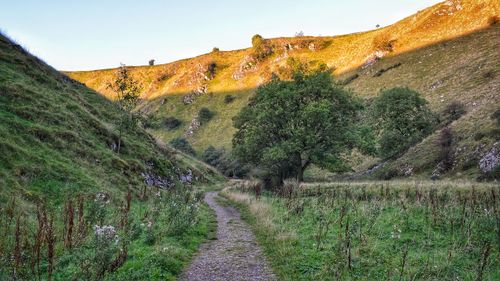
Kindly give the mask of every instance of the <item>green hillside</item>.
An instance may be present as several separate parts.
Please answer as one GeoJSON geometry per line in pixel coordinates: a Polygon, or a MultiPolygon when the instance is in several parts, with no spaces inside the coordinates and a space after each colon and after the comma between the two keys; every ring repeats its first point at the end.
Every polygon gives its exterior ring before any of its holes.
{"type": "MultiPolygon", "coordinates": [[[[498,104],[498,54],[497,50],[499,29],[497,22],[500,7],[497,1],[459,0],[440,3],[419,12],[392,25],[371,31],[332,37],[302,37],[266,39],[264,44],[272,51],[260,60],[255,60],[255,48],[230,51],[216,51],[197,57],[162,65],[132,67],[131,72],[143,85],[143,102],[137,109],[150,119],[149,132],[167,142],[177,137],[186,137],[200,155],[209,145],[231,149],[231,141],[234,131],[232,119],[247,102],[256,87],[266,82],[275,74],[286,79],[298,65],[314,68],[325,66],[332,69],[336,80],[362,98],[367,99],[377,96],[380,90],[400,86],[409,87],[418,91],[430,102],[431,109],[437,113],[451,103],[459,102],[465,105],[467,114],[451,125],[460,137],[455,139],[457,161],[451,177],[469,177],[477,175],[479,158],[490,150],[495,142],[495,138],[488,134],[494,122],[489,118],[498,104]],[[197,118],[199,110],[205,107],[215,113],[213,120],[198,127],[197,118]],[[180,126],[172,129],[165,125],[166,120],[173,117],[180,121],[180,126]],[[478,127],[485,132],[474,137],[478,127]],[[234,97],[233,101],[227,103],[227,95],[234,97]]],[[[396,162],[396,166],[405,167],[405,171],[392,171],[393,175],[430,175],[436,163],[432,156],[436,137],[436,133],[411,150],[409,154],[396,162]]],[[[115,98],[106,86],[115,73],[114,69],[67,73],[73,78],[94,89],[110,99],[115,98]]],[[[352,158],[355,171],[361,171],[375,164],[380,160],[364,157],[352,158]]]]}
{"type": "Polygon", "coordinates": [[[116,127],[121,113],[118,106],[85,86],[67,77],[28,53],[17,44],[0,34],[0,227],[2,231],[0,242],[0,280],[32,280],[37,276],[45,280],[76,280],[74,278],[122,280],[133,267],[137,275],[131,279],[146,278],[153,280],[172,278],[179,274],[199,245],[213,231],[212,214],[202,202],[202,197],[193,189],[192,184],[210,184],[223,179],[213,168],[162,144],[140,127],[132,128],[123,132],[121,152],[116,151],[118,136],[116,127]]]}

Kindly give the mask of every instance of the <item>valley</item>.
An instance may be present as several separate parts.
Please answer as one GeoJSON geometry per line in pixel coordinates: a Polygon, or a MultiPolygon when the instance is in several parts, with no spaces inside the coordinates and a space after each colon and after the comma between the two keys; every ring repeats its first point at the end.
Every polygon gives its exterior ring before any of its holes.
{"type": "MultiPolygon", "coordinates": [[[[264,7],[253,14],[224,2],[205,6],[210,31],[201,28],[197,20],[178,29],[173,18],[192,18],[201,10],[173,2],[166,13],[165,3],[122,3],[116,7],[91,1],[71,7],[65,5],[8,3],[14,14],[28,13],[8,22],[23,40],[31,39],[29,48],[0,31],[0,280],[197,280],[217,281],[252,280],[500,280],[500,24],[500,1],[491,0],[448,0],[430,6],[389,25],[343,35],[307,36],[301,30],[293,37],[266,38],[258,34],[248,39],[248,48],[229,50],[208,46],[205,54],[155,66],[155,58],[144,60],[147,65],[117,65],[113,68],[79,71],[58,70],[30,52],[51,54],[67,62],[85,62],[80,69],[89,69],[90,61],[115,59],[115,55],[103,52],[114,46],[117,57],[124,49],[134,58],[152,53],[154,42],[191,42],[186,32],[227,33],[244,31],[244,18],[251,16],[252,29],[265,15],[264,7]],[[216,17],[225,11],[240,15],[242,22],[229,25],[225,17],[216,17]],[[38,24],[51,34],[42,39],[38,24]],[[74,22],[83,15],[93,21],[74,22]],[[154,17],[161,10],[162,18],[154,17]]],[[[304,23],[320,21],[322,8],[365,7],[357,3],[335,4],[317,2],[309,7],[317,12],[301,14],[304,23]]],[[[274,14],[276,26],[296,14],[285,8],[300,4],[283,2],[283,15],[274,14]]],[[[381,17],[394,13],[390,6],[378,5],[372,12],[381,17]]],[[[361,22],[369,20],[351,15],[361,22]]]]}

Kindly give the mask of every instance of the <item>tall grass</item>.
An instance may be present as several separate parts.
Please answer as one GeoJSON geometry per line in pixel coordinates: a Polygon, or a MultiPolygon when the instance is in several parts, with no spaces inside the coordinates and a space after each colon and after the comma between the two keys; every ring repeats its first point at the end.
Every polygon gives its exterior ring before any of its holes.
{"type": "Polygon", "coordinates": [[[500,187],[493,185],[475,185],[427,182],[420,184],[405,182],[386,183],[382,182],[368,183],[357,182],[353,183],[333,183],[326,185],[310,185],[299,188],[295,196],[287,197],[266,193],[257,201],[238,184],[224,191],[226,197],[241,207],[247,220],[252,224],[274,268],[283,280],[495,280],[500,278],[499,202],[500,187]]]}

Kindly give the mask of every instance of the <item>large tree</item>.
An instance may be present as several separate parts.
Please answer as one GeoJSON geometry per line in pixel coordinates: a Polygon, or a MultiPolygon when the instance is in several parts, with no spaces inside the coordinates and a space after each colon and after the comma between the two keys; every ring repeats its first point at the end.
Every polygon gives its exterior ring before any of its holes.
{"type": "Polygon", "coordinates": [[[259,87],[247,106],[234,119],[234,124],[237,129],[233,139],[234,152],[242,162],[250,163],[264,169],[274,177],[281,181],[287,177],[295,177],[301,182],[303,178],[303,172],[310,164],[314,164],[331,169],[337,167],[341,160],[341,154],[353,144],[355,137],[353,124],[361,105],[349,93],[342,89],[334,86],[330,72],[319,72],[310,75],[296,74],[292,81],[283,81],[275,78],[265,85],[259,87]]]}

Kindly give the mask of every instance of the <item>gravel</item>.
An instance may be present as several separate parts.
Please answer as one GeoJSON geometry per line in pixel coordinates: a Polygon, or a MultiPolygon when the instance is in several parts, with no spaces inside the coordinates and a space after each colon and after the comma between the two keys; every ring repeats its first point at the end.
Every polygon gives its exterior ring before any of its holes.
{"type": "Polygon", "coordinates": [[[278,280],[272,272],[252,232],[246,223],[241,220],[240,215],[233,207],[224,207],[218,204],[215,199],[218,195],[217,192],[211,192],[206,194],[205,199],[206,203],[216,212],[218,225],[217,234],[217,240],[212,241],[202,245],[200,252],[186,271],[181,275],[180,280],[185,281],[208,281],[212,280],[222,281],[226,280],[235,281],[242,280],[249,281],[278,280]]]}

